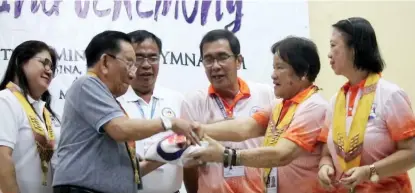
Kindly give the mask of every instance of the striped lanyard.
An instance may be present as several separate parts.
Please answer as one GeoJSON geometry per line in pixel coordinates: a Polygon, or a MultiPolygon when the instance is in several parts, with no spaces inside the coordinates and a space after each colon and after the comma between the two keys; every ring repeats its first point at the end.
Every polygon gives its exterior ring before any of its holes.
{"type": "MultiPolygon", "coordinates": [[[[152,104],[151,105],[151,109],[150,118],[151,120],[154,116],[155,110],[158,100],[157,98],[153,98],[152,104]]],[[[138,101],[137,99],[136,104],[138,107],[143,118],[144,119],[146,119],[146,117],[143,109],[139,102],[139,99],[138,101]]]]}
{"type": "Polygon", "coordinates": [[[222,114],[225,120],[226,119],[230,119],[231,117],[230,118],[223,103],[219,97],[215,95],[213,96],[218,106],[219,107],[222,114]]]}

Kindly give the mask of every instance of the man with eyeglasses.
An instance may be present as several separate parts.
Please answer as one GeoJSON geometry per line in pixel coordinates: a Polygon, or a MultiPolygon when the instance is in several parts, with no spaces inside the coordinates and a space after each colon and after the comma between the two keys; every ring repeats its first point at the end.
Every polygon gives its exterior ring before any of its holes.
{"type": "Polygon", "coordinates": [[[67,91],[62,121],[62,130],[57,152],[57,163],[54,173],[54,193],[96,192],[110,192],[135,193],[144,186],[140,175],[145,175],[154,169],[159,164],[138,164],[135,141],[140,140],[165,131],[172,131],[179,134],[183,134],[194,143],[198,142],[192,134],[192,128],[189,122],[174,118],[165,117],[149,120],[129,117],[116,99],[126,92],[137,71],[136,56],[130,37],[125,33],[114,31],[104,31],[93,38],[85,50],[88,70],[88,74],[76,80],[67,91]]]}
{"type": "MultiPolygon", "coordinates": [[[[148,119],[155,119],[162,117],[174,118],[180,115],[180,110],[183,97],[180,93],[156,84],[157,77],[159,69],[159,63],[162,50],[162,43],[160,39],[152,33],[145,30],[138,30],[128,34],[131,38],[133,43],[133,47],[135,51],[137,70],[135,74],[135,78],[132,80],[131,85],[123,96],[117,99],[124,108],[129,116],[133,118],[148,119]]],[[[156,169],[147,175],[142,179],[144,184],[143,189],[138,191],[140,193],[172,193],[177,192],[181,187],[183,176],[183,170],[180,166],[169,164],[165,164],[149,161],[141,161],[139,165],[146,165],[156,169]]],[[[157,134],[145,139],[136,142],[136,152],[139,156],[143,157],[151,145],[172,133],[171,130],[157,134]]]]}
{"type": "MultiPolygon", "coordinates": [[[[203,123],[211,123],[233,118],[238,117],[248,117],[253,116],[256,111],[267,108],[275,99],[273,89],[267,85],[245,81],[238,77],[237,72],[240,68],[242,63],[239,40],[232,32],[220,29],[208,32],[202,39],[199,47],[206,75],[211,84],[208,89],[195,92],[186,97],[183,103],[181,111],[181,117],[188,120],[203,123]]],[[[241,192],[248,193],[262,193],[264,189],[262,181],[261,169],[249,168],[241,166],[233,167],[232,170],[223,167],[222,164],[210,163],[208,165],[195,168],[184,168],[184,180],[186,187],[188,193],[237,193],[241,192]]],[[[255,138],[240,142],[223,142],[223,145],[235,149],[243,149],[259,147],[263,138],[255,138]]]]}

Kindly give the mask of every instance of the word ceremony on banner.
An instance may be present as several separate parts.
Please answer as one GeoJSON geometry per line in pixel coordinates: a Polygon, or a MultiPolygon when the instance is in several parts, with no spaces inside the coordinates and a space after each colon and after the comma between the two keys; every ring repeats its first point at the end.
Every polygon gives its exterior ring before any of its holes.
{"type": "Polygon", "coordinates": [[[199,44],[204,34],[213,29],[226,29],[235,33],[241,43],[241,54],[244,59],[238,75],[244,79],[268,84],[272,83],[270,77],[272,70],[272,56],[270,49],[273,43],[289,35],[295,35],[305,37],[309,37],[308,20],[308,5],[306,1],[253,1],[231,0],[111,0],[106,1],[100,0],[0,0],[0,74],[2,78],[14,48],[19,44],[28,40],[41,40],[54,47],[58,54],[58,62],[57,73],[50,87],[50,91],[53,97],[53,108],[60,114],[63,108],[66,91],[74,80],[86,73],[86,61],[84,50],[93,36],[105,30],[116,30],[128,33],[137,30],[147,30],[155,34],[162,40],[163,48],[160,58],[160,70],[158,80],[159,84],[183,93],[199,89],[205,89],[208,85],[200,55],[199,44]]]}

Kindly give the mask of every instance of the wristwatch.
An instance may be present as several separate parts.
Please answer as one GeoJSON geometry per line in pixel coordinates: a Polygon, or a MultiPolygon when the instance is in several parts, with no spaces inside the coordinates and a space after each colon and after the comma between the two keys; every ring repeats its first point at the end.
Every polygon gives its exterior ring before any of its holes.
{"type": "Polygon", "coordinates": [[[172,123],[170,119],[162,116],[159,118],[161,118],[162,124],[164,130],[167,131],[172,129],[172,123]]]}
{"type": "Polygon", "coordinates": [[[373,163],[372,165],[369,166],[370,170],[370,181],[375,182],[373,183],[377,183],[379,180],[379,176],[375,167],[373,163]]]}

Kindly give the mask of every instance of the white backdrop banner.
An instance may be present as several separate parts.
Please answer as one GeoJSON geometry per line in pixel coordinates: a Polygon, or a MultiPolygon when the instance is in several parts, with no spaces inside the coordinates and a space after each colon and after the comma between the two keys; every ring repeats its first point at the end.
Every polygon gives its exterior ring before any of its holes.
{"type": "Polygon", "coordinates": [[[60,115],[63,108],[65,92],[76,78],[86,73],[86,66],[84,50],[92,37],[98,33],[108,29],[129,32],[140,29],[151,31],[161,38],[163,43],[163,51],[158,82],[163,86],[177,90],[183,93],[201,88],[206,88],[208,84],[200,58],[199,49],[199,43],[203,35],[213,29],[225,28],[234,32],[240,40],[241,46],[241,52],[244,57],[244,64],[239,74],[242,78],[254,81],[271,84],[272,60],[270,48],[273,43],[289,35],[297,35],[309,38],[308,6],[306,1],[271,1],[260,0],[256,1],[222,0],[117,0],[95,0],[91,1],[83,0],[0,0],[0,76],[2,78],[14,47],[26,40],[41,40],[52,46],[57,50],[59,58],[57,76],[53,81],[50,89],[54,99],[53,107],[60,115]]]}

